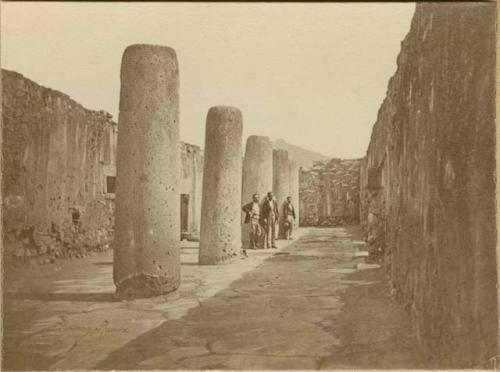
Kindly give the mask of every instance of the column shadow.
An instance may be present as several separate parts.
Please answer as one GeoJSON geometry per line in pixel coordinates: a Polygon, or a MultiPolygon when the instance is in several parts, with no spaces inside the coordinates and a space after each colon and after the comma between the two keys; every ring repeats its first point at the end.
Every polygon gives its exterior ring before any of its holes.
{"type": "Polygon", "coordinates": [[[93,293],[34,293],[12,292],[6,292],[4,295],[4,299],[9,300],[35,300],[51,302],[65,301],[74,302],[120,302],[121,300],[115,297],[115,292],[93,293]]]}

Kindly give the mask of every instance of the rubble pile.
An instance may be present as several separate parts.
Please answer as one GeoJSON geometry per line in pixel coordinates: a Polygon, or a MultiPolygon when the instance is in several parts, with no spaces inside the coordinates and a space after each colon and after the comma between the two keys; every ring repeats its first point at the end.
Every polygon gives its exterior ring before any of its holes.
{"type": "Polygon", "coordinates": [[[6,262],[18,263],[22,262],[33,261],[42,264],[54,263],[56,259],[63,259],[82,258],[97,252],[102,252],[110,248],[113,237],[113,230],[108,230],[104,228],[89,232],[80,229],[76,226],[69,223],[65,223],[61,227],[53,225],[51,231],[37,231],[34,226],[22,227],[16,231],[6,234],[5,243],[5,258],[6,262]]]}

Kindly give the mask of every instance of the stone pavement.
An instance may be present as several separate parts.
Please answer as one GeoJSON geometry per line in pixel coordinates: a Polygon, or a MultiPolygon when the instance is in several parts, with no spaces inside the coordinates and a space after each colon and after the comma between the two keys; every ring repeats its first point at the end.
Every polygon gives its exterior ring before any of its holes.
{"type": "MultiPolygon", "coordinates": [[[[278,241],[278,249],[248,251],[248,258],[237,257],[226,264],[217,266],[198,266],[198,243],[182,242],[181,269],[182,280],[179,290],[166,296],[130,301],[121,301],[114,296],[115,289],[112,279],[112,263],[113,255],[111,250],[78,260],[57,260],[55,264],[40,266],[32,264],[14,268],[5,267],[4,304],[4,346],[3,369],[45,370],[52,369],[91,369],[109,353],[149,330],[168,320],[179,319],[190,309],[227,287],[246,272],[255,268],[267,258],[289,245],[293,241],[278,241]]],[[[307,230],[299,229],[296,236],[304,234],[307,230]]]]}
{"type": "Polygon", "coordinates": [[[7,299],[6,369],[28,369],[280,369],[389,368],[422,368],[427,366],[417,353],[408,316],[399,305],[390,300],[382,269],[358,265],[363,258],[354,258],[362,244],[356,238],[359,228],[313,228],[292,244],[275,251],[251,251],[249,259],[236,261],[229,265],[213,267],[199,267],[196,263],[195,247],[183,249],[183,283],[178,294],[156,299],[121,302],[113,300],[109,261],[111,257],[92,258],[83,271],[93,267],[93,280],[87,276],[57,282],[51,294],[23,294],[20,287],[7,299]]]}

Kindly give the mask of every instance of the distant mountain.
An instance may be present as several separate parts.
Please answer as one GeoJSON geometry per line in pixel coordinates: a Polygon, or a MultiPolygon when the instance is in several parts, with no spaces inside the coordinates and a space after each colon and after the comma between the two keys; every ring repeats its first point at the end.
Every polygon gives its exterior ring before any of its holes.
{"type": "Polygon", "coordinates": [[[312,166],[315,161],[326,161],[330,160],[330,158],[320,153],[304,149],[298,146],[293,145],[286,142],[282,139],[279,139],[273,142],[273,149],[281,149],[289,151],[289,157],[294,161],[300,166],[304,168],[308,168],[312,166]]]}

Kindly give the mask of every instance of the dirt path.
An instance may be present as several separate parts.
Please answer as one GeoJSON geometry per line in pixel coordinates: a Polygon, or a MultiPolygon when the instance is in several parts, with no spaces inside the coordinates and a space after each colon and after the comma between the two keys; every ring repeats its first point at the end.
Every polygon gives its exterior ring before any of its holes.
{"type": "Polygon", "coordinates": [[[243,276],[229,287],[192,309],[181,319],[168,321],[138,337],[110,354],[95,367],[102,369],[324,369],[347,368],[429,368],[419,356],[410,329],[409,317],[398,304],[391,302],[381,269],[355,271],[352,258],[356,248],[351,231],[341,228],[311,229],[309,234],[243,276]]]}

